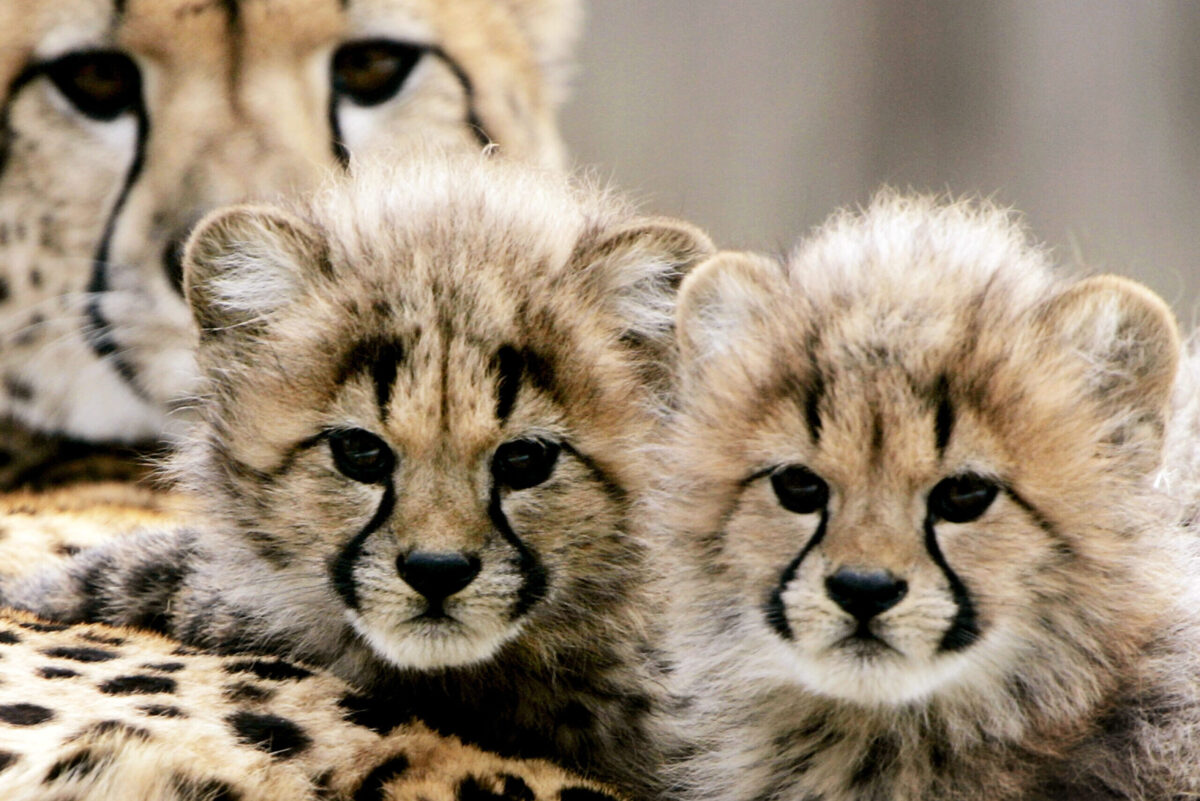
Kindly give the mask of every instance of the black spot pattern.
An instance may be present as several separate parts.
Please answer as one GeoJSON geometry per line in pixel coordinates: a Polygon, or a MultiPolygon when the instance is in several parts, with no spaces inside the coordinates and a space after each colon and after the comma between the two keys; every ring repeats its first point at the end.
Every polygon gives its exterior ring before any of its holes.
{"type": "Polygon", "coordinates": [[[5,751],[0,751],[0,773],[18,760],[18,755],[5,751]]]}
{"type": "Polygon", "coordinates": [[[118,654],[110,651],[95,648],[79,647],[58,647],[45,650],[41,652],[48,656],[89,663],[108,661],[117,658],[118,654]]]}
{"type": "Polygon", "coordinates": [[[344,718],[356,725],[367,728],[381,735],[385,735],[401,724],[412,720],[412,714],[397,713],[397,709],[404,709],[403,705],[396,704],[387,699],[377,698],[367,695],[347,694],[337,703],[345,712],[344,718]]]}
{"type": "Polygon", "coordinates": [[[186,718],[187,714],[177,707],[172,705],[153,704],[149,704],[138,707],[140,711],[149,716],[155,717],[178,718],[186,718]]]}
{"type": "Polygon", "coordinates": [[[79,636],[83,639],[98,644],[112,646],[120,646],[125,644],[126,640],[122,637],[101,635],[91,632],[84,632],[79,636]]]}
{"type": "Polygon", "coordinates": [[[374,768],[365,778],[353,796],[354,801],[383,801],[386,785],[406,772],[409,766],[409,760],[403,753],[397,754],[374,768]]]}
{"type": "Polygon", "coordinates": [[[20,622],[18,625],[28,630],[45,633],[62,631],[68,628],[68,624],[50,623],[24,622],[20,622]]]}
{"type": "Polygon", "coordinates": [[[259,702],[268,700],[274,695],[274,691],[248,682],[239,682],[225,687],[223,693],[225,698],[232,702],[259,702]]]}
{"type": "Polygon", "coordinates": [[[81,675],[76,671],[71,669],[52,666],[38,668],[37,672],[42,678],[51,679],[72,678],[81,675]]]}
{"type": "Polygon", "coordinates": [[[304,679],[313,675],[311,671],[281,660],[254,659],[229,663],[223,668],[226,672],[232,674],[250,672],[262,679],[277,681],[304,679]]]}
{"type": "Polygon", "coordinates": [[[240,711],[226,718],[241,742],[254,746],[280,759],[287,759],[306,749],[311,743],[310,739],[293,721],[274,715],[240,711]]]}
{"type": "Polygon", "coordinates": [[[146,669],[172,673],[180,671],[185,667],[185,663],[175,662],[168,663],[152,663],[141,666],[146,669]]]}
{"type": "Polygon", "coordinates": [[[10,631],[0,631],[0,644],[16,644],[21,642],[21,638],[17,633],[10,631]]]}
{"type": "Polygon", "coordinates": [[[226,783],[215,779],[197,780],[176,773],[171,780],[179,801],[240,801],[242,796],[233,787],[226,783]]]}
{"type": "Polygon", "coordinates": [[[127,737],[144,741],[150,739],[150,732],[143,728],[135,726],[116,720],[104,720],[88,727],[80,734],[93,736],[114,733],[119,733],[127,737]]]}
{"type": "Polygon", "coordinates": [[[52,710],[38,705],[26,703],[0,705],[0,721],[13,725],[24,726],[38,725],[54,718],[55,714],[52,710]]]}
{"type": "Polygon", "coordinates": [[[67,777],[77,780],[90,774],[99,766],[100,762],[91,750],[85,749],[75,754],[58,761],[48,771],[45,778],[45,783],[50,783],[62,777],[67,777]]]}
{"type": "Polygon", "coordinates": [[[118,677],[102,683],[98,689],[103,693],[113,695],[172,693],[177,689],[175,680],[167,677],[147,675],[129,675],[118,677]]]}

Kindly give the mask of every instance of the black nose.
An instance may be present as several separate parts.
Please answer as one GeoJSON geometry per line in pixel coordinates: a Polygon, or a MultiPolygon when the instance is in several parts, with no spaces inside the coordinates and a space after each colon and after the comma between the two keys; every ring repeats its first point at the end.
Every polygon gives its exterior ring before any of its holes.
{"type": "Polygon", "coordinates": [[[470,584],[480,570],[480,561],[478,557],[454,552],[425,552],[415,551],[397,558],[397,566],[400,577],[415,590],[430,601],[443,599],[458,592],[470,584]]]}
{"type": "Polygon", "coordinates": [[[826,578],[825,584],[829,597],[843,609],[861,622],[865,622],[898,604],[907,592],[907,582],[897,578],[887,571],[858,571],[842,567],[834,574],[826,578]]]}

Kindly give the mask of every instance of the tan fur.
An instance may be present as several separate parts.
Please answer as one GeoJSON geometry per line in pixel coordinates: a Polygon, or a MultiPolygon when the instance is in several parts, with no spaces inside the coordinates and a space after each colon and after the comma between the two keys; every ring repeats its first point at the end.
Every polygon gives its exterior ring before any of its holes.
{"type": "Polygon", "coordinates": [[[332,676],[270,658],[226,657],[198,653],[143,630],[92,625],[54,626],[25,613],[0,611],[0,795],[8,801],[69,798],[84,801],[203,801],[234,798],[244,801],[306,801],[320,799],[376,799],[380,801],[452,801],[494,793],[509,798],[557,800],[563,791],[594,801],[613,800],[603,788],[539,760],[506,760],[435,734],[417,722],[379,733],[353,714],[355,691],[332,676]],[[243,741],[250,726],[233,727],[236,716],[263,722],[261,745],[243,741]],[[116,691],[137,682],[140,691],[116,691]]]}
{"type": "Polygon", "coordinates": [[[1197,619],[1195,542],[1175,528],[1175,502],[1154,489],[1179,347],[1174,323],[1164,302],[1134,283],[1108,275],[1079,281],[1054,274],[1046,258],[1000,210],[884,194],[864,212],[839,214],[784,262],[742,254],[718,255],[686,278],[680,300],[682,399],[668,473],[678,478],[665,508],[687,580],[679,588],[681,684],[694,696],[676,728],[692,755],[679,771],[681,795],[690,799],[859,800],[1190,798],[1200,794],[1200,623],[1197,619]]]}
{"type": "Polygon", "coordinates": [[[651,479],[646,445],[657,435],[673,339],[674,288],[685,269],[712,250],[706,235],[684,222],[638,216],[616,196],[495,158],[432,155],[401,167],[365,166],[291,208],[241,206],[217,212],[201,223],[189,247],[186,290],[202,332],[198,360],[204,375],[199,424],[175,464],[181,482],[201,501],[204,521],[193,528],[150,531],[81,553],[60,568],[6,583],[3,594],[12,603],[63,621],[90,620],[155,627],[194,645],[226,651],[265,649],[321,665],[442,730],[504,753],[547,757],[640,792],[655,784],[655,756],[643,724],[663,699],[642,541],[633,532],[633,505],[651,479]],[[476,565],[464,584],[434,600],[405,572],[409,557],[430,555],[476,565]],[[385,469],[365,477],[346,467],[343,436],[370,441],[385,469]],[[527,485],[520,470],[539,453],[555,454],[527,485]]]}
{"type": "MultiPolygon", "coordinates": [[[[308,187],[336,163],[331,111],[331,55],[344,43],[381,38],[428,48],[393,97],[376,106],[359,106],[342,97],[334,114],[350,156],[402,158],[424,140],[476,151],[490,138],[508,155],[549,166],[562,164],[562,144],[555,124],[580,15],[578,0],[198,0],[128,0],[121,14],[112,0],[9,0],[0,9],[0,266],[0,418],[10,417],[38,431],[94,442],[155,440],[180,419],[171,406],[192,387],[195,334],[186,306],[171,283],[169,249],[178,247],[198,217],[218,205],[253,198],[269,199],[308,187]],[[83,114],[38,67],[68,54],[100,49],[124,52],[138,67],[148,128],[140,134],[135,110],[104,121],[83,114]]],[[[17,443],[8,443],[16,460],[24,458],[17,443]]]]}

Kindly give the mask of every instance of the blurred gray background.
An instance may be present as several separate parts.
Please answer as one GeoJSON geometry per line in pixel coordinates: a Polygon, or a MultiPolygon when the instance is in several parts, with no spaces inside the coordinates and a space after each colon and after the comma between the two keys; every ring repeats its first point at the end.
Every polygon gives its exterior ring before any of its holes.
{"type": "Polygon", "coordinates": [[[1172,303],[1187,327],[1200,321],[1200,1],[1071,0],[590,0],[574,93],[562,120],[574,157],[642,198],[649,210],[686,217],[708,228],[723,246],[784,249],[838,206],[865,202],[879,185],[989,196],[1023,211],[1036,236],[1052,245],[1060,261],[1142,279],[1172,303]]]}

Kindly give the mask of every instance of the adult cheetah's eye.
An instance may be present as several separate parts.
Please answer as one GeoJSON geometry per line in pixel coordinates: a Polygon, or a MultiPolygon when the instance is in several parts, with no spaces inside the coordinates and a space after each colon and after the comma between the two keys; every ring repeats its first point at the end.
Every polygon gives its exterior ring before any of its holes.
{"type": "Polygon", "coordinates": [[[349,429],[330,432],[327,436],[336,467],[349,478],[365,483],[381,483],[393,472],[395,464],[394,454],[384,441],[370,432],[360,429],[349,429]]]}
{"type": "Polygon", "coordinates": [[[977,519],[988,509],[998,493],[998,485],[993,481],[977,474],[968,473],[943,479],[931,490],[928,501],[928,507],[931,513],[942,520],[953,523],[963,523],[977,519]]]}
{"type": "Polygon", "coordinates": [[[492,461],[492,472],[497,482],[515,490],[525,489],[541,484],[549,478],[554,468],[562,447],[557,443],[541,439],[520,439],[504,443],[497,448],[492,461]]]}
{"type": "Polygon", "coordinates": [[[141,98],[141,77],[136,64],[126,55],[118,51],[97,50],[72,53],[61,57],[44,68],[45,73],[58,89],[80,112],[96,120],[109,121],[138,106],[141,98]]]}
{"type": "Polygon", "coordinates": [[[829,489],[826,482],[806,467],[799,465],[790,465],[775,471],[770,476],[773,489],[780,503],[785,509],[798,514],[808,514],[819,511],[827,505],[829,497],[829,489]]]}
{"type": "Polygon", "coordinates": [[[411,72],[424,54],[424,49],[415,45],[384,39],[373,39],[351,42],[343,45],[335,52],[332,62],[332,85],[335,92],[348,97],[360,106],[371,106],[379,104],[393,97],[400,89],[411,72]]]}

